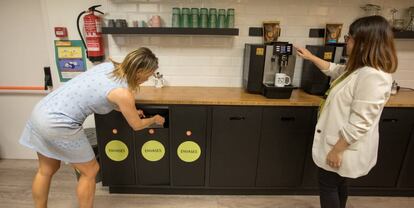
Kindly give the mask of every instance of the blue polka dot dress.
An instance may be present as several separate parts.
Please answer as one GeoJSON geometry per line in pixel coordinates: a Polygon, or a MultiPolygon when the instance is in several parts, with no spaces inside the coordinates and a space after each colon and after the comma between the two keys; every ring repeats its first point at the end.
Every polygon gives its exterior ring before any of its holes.
{"type": "Polygon", "coordinates": [[[41,100],[35,107],[24,129],[19,142],[23,145],[32,149],[48,157],[70,163],[79,163],[91,161],[95,156],[91,147],[83,130],[82,125],[87,116],[94,113],[99,114],[106,114],[115,109],[115,105],[107,101],[107,96],[110,91],[116,88],[128,88],[127,82],[116,80],[110,76],[115,66],[111,63],[102,63],[70,80],[41,100]]]}

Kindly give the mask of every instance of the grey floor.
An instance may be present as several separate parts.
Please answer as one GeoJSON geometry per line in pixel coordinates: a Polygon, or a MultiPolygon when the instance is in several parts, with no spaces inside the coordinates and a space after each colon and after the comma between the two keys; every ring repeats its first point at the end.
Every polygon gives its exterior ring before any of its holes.
{"type": "MultiPolygon", "coordinates": [[[[124,194],[109,194],[107,189],[98,183],[95,201],[95,207],[100,208],[195,208],[297,208],[314,208],[319,207],[318,197],[314,196],[196,196],[174,195],[146,195],[124,194]]],[[[31,185],[32,179],[37,167],[37,160],[0,160],[0,208],[25,208],[33,207],[33,203],[31,197],[31,185]]],[[[76,178],[74,173],[70,166],[63,164],[61,168],[54,178],[52,184],[49,201],[49,208],[73,208],[77,207],[75,191],[76,183],[76,178]]],[[[348,208],[414,208],[414,197],[354,197],[350,196],[348,203],[348,208]]]]}

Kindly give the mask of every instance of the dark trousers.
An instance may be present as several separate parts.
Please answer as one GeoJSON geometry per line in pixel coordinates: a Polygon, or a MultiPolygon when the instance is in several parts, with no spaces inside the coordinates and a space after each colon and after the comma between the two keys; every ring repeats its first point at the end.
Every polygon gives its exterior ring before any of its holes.
{"type": "Polygon", "coordinates": [[[323,169],[319,168],[318,174],[319,186],[320,200],[321,208],[346,208],[346,203],[348,196],[348,191],[347,178],[341,176],[334,172],[327,171],[323,169]]]}

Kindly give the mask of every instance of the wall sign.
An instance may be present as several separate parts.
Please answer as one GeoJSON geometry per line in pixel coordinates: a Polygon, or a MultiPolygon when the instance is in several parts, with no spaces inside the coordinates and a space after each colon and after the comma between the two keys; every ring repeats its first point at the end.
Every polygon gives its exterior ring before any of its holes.
{"type": "Polygon", "coordinates": [[[142,148],[141,149],[142,156],[147,160],[153,162],[159,161],[160,160],[164,157],[165,153],[165,149],[163,144],[155,140],[150,140],[143,144],[142,148]]]}
{"type": "Polygon", "coordinates": [[[129,153],[127,145],[123,142],[118,140],[113,140],[106,144],[105,148],[105,152],[109,159],[110,159],[117,162],[125,160],[128,156],[129,153]]]}
{"type": "Polygon", "coordinates": [[[193,162],[197,160],[200,156],[201,154],[201,150],[200,146],[196,143],[192,141],[185,141],[178,146],[177,150],[177,154],[180,159],[185,162],[193,162]]]}
{"type": "Polygon", "coordinates": [[[59,76],[61,82],[67,81],[85,71],[86,71],[85,53],[83,45],[80,40],[55,40],[55,57],[59,76]]]}

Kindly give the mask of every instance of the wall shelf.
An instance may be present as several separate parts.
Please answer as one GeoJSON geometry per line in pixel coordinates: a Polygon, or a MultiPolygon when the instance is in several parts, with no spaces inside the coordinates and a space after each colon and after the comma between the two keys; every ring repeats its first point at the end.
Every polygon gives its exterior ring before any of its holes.
{"type": "Polygon", "coordinates": [[[112,27],[102,27],[102,34],[151,34],[182,35],[208,35],[231,36],[239,36],[239,28],[181,28],[163,27],[155,28],[145,27],[147,28],[131,27],[118,28],[112,27]]]}
{"type": "MultiPolygon", "coordinates": [[[[394,31],[394,35],[395,39],[414,39],[414,31],[394,31]]],[[[321,28],[311,28],[309,32],[309,37],[319,38],[323,38],[325,33],[325,29],[321,28]]]]}
{"type": "Polygon", "coordinates": [[[414,31],[394,31],[394,35],[396,39],[414,39],[414,31]]]}

